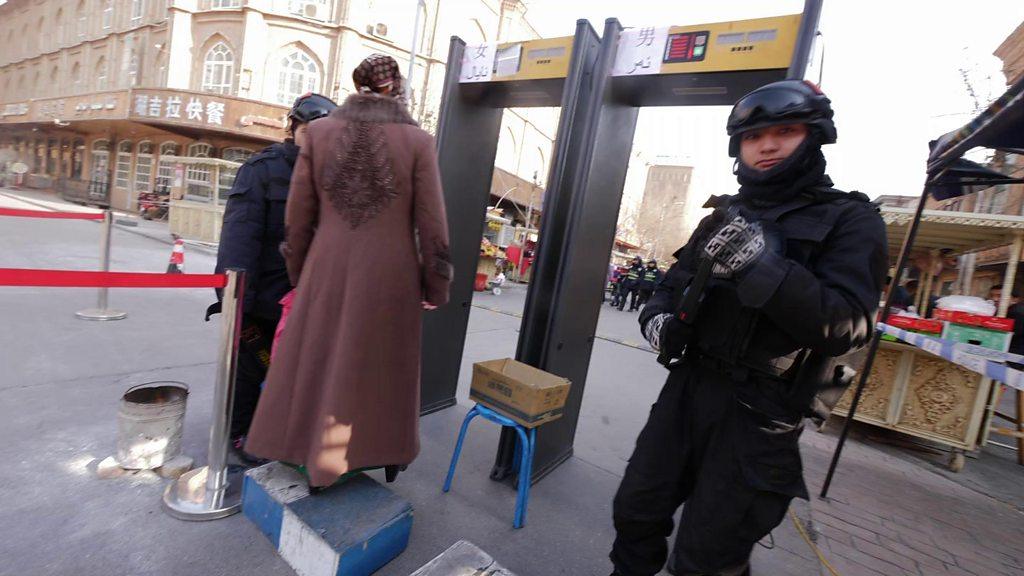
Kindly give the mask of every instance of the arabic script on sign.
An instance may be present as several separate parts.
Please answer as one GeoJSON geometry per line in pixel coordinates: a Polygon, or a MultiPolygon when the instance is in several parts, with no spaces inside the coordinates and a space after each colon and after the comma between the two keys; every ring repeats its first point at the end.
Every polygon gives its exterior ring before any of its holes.
{"type": "Polygon", "coordinates": [[[659,74],[669,31],[669,27],[644,27],[625,30],[621,34],[612,73],[615,76],[627,76],[659,74]]]}
{"type": "Polygon", "coordinates": [[[463,54],[460,78],[460,83],[490,81],[492,77],[496,54],[496,43],[486,43],[477,45],[467,45],[463,54]]]}

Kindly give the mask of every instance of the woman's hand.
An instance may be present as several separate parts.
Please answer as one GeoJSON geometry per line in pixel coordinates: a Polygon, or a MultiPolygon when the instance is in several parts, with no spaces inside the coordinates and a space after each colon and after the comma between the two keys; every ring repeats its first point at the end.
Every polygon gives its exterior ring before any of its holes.
{"type": "Polygon", "coordinates": [[[428,302],[424,300],[420,302],[423,309],[424,310],[429,311],[436,310],[437,306],[433,305],[428,302]]]}

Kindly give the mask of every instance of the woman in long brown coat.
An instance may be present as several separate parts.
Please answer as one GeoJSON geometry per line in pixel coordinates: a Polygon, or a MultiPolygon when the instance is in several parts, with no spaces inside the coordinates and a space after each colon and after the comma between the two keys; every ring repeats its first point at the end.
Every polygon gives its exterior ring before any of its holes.
{"type": "Polygon", "coordinates": [[[326,118],[311,123],[293,173],[286,214],[286,259],[291,282],[297,286],[296,296],[250,430],[246,450],[254,455],[305,466],[312,486],[329,486],[345,473],[362,468],[410,464],[419,452],[418,436],[421,312],[447,303],[451,269],[448,254],[448,234],[433,137],[418,127],[405,108],[397,62],[386,55],[373,55],[352,74],[359,92],[326,118]]]}

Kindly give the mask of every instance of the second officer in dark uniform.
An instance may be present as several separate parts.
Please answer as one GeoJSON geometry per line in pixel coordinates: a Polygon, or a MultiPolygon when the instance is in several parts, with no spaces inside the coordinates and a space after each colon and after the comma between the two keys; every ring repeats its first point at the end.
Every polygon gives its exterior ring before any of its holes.
{"type": "Polygon", "coordinates": [[[231,428],[232,450],[243,461],[252,461],[242,449],[269,365],[273,335],[281,313],[280,301],[291,288],[280,246],[284,239],[284,224],[285,210],[293,168],[304,139],[308,123],[327,115],[338,106],[328,98],[317,94],[307,94],[297,99],[289,113],[289,137],[282,142],[273,144],[251,157],[240,167],[226,204],[216,266],[218,274],[230,268],[245,269],[246,285],[243,306],[244,313],[241,334],[231,428]]]}
{"type": "Polygon", "coordinates": [[[640,315],[642,330],[671,372],[637,442],[614,502],[615,541],[611,555],[617,576],[654,576],[667,564],[672,575],[750,575],[749,559],[753,546],[781,522],[793,496],[807,499],[798,444],[803,422],[823,389],[842,387],[835,358],[865,344],[871,336],[887,263],[884,223],[863,194],[833,190],[820,146],[837,141],[830,101],[812,84],[789,79],[759,88],[738,100],[729,118],[730,156],[737,157],[738,195],[712,199],[713,214],[704,219],[640,315]],[[685,501],[673,553],[668,555],[667,539],[673,529],[673,515],[685,501]]]}

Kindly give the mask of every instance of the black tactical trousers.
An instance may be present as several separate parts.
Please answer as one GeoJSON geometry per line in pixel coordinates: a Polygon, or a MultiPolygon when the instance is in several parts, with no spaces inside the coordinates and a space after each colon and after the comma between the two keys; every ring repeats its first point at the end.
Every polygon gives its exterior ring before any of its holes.
{"type": "Polygon", "coordinates": [[[631,312],[637,308],[637,302],[639,289],[635,287],[630,287],[623,292],[619,305],[619,311],[623,310],[627,301],[627,296],[628,296],[631,312]]]}
{"type": "Polygon", "coordinates": [[[261,391],[261,386],[265,380],[269,366],[272,341],[277,322],[248,315],[243,318],[240,341],[232,411],[231,434],[232,438],[247,434],[254,415],[261,391]]]}
{"type": "Polygon", "coordinates": [[[781,522],[793,496],[806,496],[797,441],[801,428],[779,432],[736,400],[732,379],[716,370],[688,362],[672,371],[641,433],[614,501],[613,511],[616,537],[610,558],[621,576],[654,576],[665,566],[675,511],[684,504],[674,550],[668,561],[668,572],[677,575],[744,574],[753,546],[781,522]]]}

